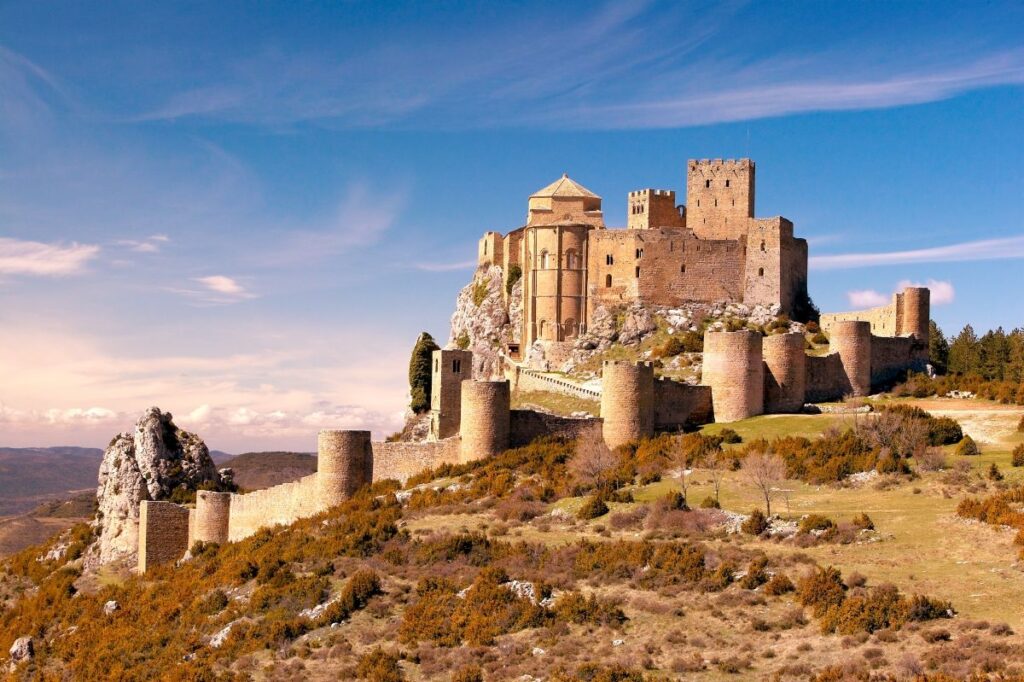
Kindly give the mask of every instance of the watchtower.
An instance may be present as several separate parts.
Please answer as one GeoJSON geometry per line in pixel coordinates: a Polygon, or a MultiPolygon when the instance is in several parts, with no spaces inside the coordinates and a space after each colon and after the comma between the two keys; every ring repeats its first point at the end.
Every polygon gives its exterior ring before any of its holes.
{"type": "Polygon", "coordinates": [[[715,422],[737,421],[764,413],[764,396],[765,388],[762,337],[760,333],[747,330],[732,332],[705,332],[704,351],[701,383],[711,387],[715,422]]]}
{"type": "Polygon", "coordinates": [[[601,415],[603,422],[602,430],[605,443],[610,448],[653,435],[654,429],[654,379],[653,366],[650,362],[637,363],[626,361],[604,361],[602,371],[601,415]]]}
{"type": "Polygon", "coordinates": [[[674,191],[661,189],[644,189],[630,192],[628,196],[628,209],[627,223],[628,229],[677,228],[682,228],[686,226],[686,215],[685,206],[676,206],[676,195],[674,191]]]}
{"type": "Polygon", "coordinates": [[[730,160],[714,159],[691,160],[687,164],[687,225],[699,238],[719,240],[726,239],[735,240],[746,234],[749,220],[754,217],[755,188],[755,163],[749,159],[730,160]]]}
{"type": "Polygon", "coordinates": [[[507,380],[495,381],[476,381],[468,380],[463,383],[461,399],[464,422],[461,428],[460,461],[465,462],[494,456],[508,449],[510,433],[510,385],[507,380]]]}
{"type": "Polygon", "coordinates": [[[472,378],[472,352],[461,350],[438,350],[433,352],[432,359],[431,408],[431,436],[438,440],[454,436],[459,433],[461,420],[461,398],[462,382],[472,378]]]}
{"type": "Polygon", "coordinates": [[[318,435],[318,449],[316,481],[319,508],[323,510],[338,505],[356,492],[359,488],[372,482],[373,460],[370,431],[334,430],[321,430],[318,435]]]}

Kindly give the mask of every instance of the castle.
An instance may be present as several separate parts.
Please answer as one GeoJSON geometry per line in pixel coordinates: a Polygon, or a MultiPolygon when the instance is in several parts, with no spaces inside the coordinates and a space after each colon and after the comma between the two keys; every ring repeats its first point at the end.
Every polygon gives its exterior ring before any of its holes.
{"type": "MultiPolygon", "coordinates": [[[[556,343],[570,342],[585,332],[597,306],[613,307],[634,302],[671,307],[690,302],[740,302],[750,305],[778,306],[782,313],[794,314],[807,294],[807,241],[794,237],[792,222],[782,217],[755,218],[755,163],[750,160],[688,160],[685,205],[677,205],[674,190],[644,189],[628,193],[627,229],[606,229],[600,197],[565,175],[529,197],[526,224],[506,234],[487,232],[478,244],[478,264],[500,265],[505,273],[518,270],[522,274],[523,320],[517,337],[526,348],[538,340],[556,343]]],[[[510,353],[518,356],[518,347],[512,347],[510,353]]]]}
{"type": "MultiPolygon", "coordinates": [[[[863,311],[822,315],[821,325],[831,338],[828,355],[808,356],[804,333],[763,334],[750,330],[705,332],[701,382],[697,386],[657,376],[650,362],[604,361],[600,392],[544,376],[546,390],[575,392],[600,401],[600,417],[563,417],[529,409],[511,409],[511,394],[526,382],[541,380],[508,357],[504,379],[483,381],[473,379],[473,353],[453,348],[433,352],[430,439],[425,442],[372,442],[367,431],[321,431],[318,438],[318,472],[300,480],[246,494],[199,491],[194,508],[160,501],[143,501],[140,512],[138,570],[180,559],[195,541],[222,543],[242,539],[265,527],[292,522],[328,510],[374,480],[403,480],[429,467],[490,457],[543,436],[601,438],[611,448],[662,432],[676,432],[714,421],[729,422],[764,414],[801,412],[806,404],[867,395],[910,370],[924,370],[928,362],[930,296],[927,288],[910,287],[895,295],[890,305],[863,311]]],[[[687,191],[690,208],[677,207],[672,191],[646,190],[631,193],[629,225],[626,230],[605,230],[598,197],[565,177],[530,198],[527,225],[505,236],[490,231],[479,244],[480,264],[522,267],[524,304],[523,339],[566,344],[582,332],[595,305],[635,301],[666,305],[692,301],[739,301],[792,311],[806,291],[807,242],[793,237],[791,223],[783,218],[754,219],[754,166],[751,161],[689,161],[687,191]]]]}

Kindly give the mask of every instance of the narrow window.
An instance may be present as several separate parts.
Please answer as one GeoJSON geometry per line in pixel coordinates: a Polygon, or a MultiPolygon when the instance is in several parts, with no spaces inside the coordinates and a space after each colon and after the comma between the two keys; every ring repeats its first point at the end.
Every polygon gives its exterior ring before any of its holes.
{"type": "Polygon", "coordinates": [[[605,284],[606,288],[611,288],[612,286],[612,277],[609,273],[607,276],[606,274],[605,284]]]}
{"type": "Polygon", "coordinates": [[[761,241],[760,246],[760,250],[763,252],[767,251],[766,250],[766,245],[765,241],[761,241]]]}
{"type": "Polygon", "coordinates": [[[488,251],[488,245],[486,241],[485,240],[484,247],[484,255],[487,255],[488,251]]]}
{"type": "Polygon", "coordinates": [[[764,269],[763,267],[758,269],[758,275],[763,277],[764,275],[764,269]]]}
{"type": "Polygon", "coordinates": [[[684,274],[685,274],[686,270],[686,265],[684,264],[682,264],[680,268],[680,272],[684,274]]]}
{"type": "Polygon", "coordinates": [[[706,188],[710,188],[711,186],[711,180],[706,180],[705,182],[705,186],[706,188]]]}
{"type": "Polygon", "coordinates": [[[730,183],[731,181],[727,179],[725,182],[725,187],[728,188],[730,187],[730,183]]]}
{"type": "Polygon", "coordinates": [[[457,360],[453,360],[453,364],[452,371],[457,374],[461,373],[461,360],[455,359],[457,360]]]}
{"type": "Polygon", "coordinates": [[[609,265],[613,265],[614,261],[614,259],[612,255],[607,253],[606,258],[606,264],[609,265]]]}
{"type": "Polygon", "coordinates": [[[549,266],[549,254],[545,249],[541,254],[541,266],[540,264],[541,269],[547,269],[549,266]]]}
{"type": "Polygon", "coordinates": [[[717,197],[714,201],[714,206],[717,207],[718,205],[718,201],[717,197]]]}
{"type": "Polygon", "coordinates": [[[638,265],[635,269],[635,274],[636,278],[639,278],[640,276],[640,268],[638,265]]]}
{"type": "Polygon", "coordinates": [[[435,372],[439,371],[439,361],[435,359],[434,366],[434,370],[435,372]]]}

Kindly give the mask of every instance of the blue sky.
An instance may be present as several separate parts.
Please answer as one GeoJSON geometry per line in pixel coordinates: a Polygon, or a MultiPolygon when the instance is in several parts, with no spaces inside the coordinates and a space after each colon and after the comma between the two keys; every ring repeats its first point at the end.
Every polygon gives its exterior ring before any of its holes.
{"type": "Polygon", "coordinates": [[[1021,325],[1024,303],[1014,292],[1024,260],[1024,8],[1012,3],[390,3],[0,3],[0,377],[0,445],[102,444],[150,404],[159,404],[221,449],[312,448],[317,428],[372,428],[379,436],[401,422],[408,350],[420,329],[446,340],[455,293],[470,278],[478,235],[521,225],[527,196],[565,171],[603,197],[608,224],[623,225],[627,191],[648,186],[683,190],[686,158],[748,156],[758,163],[757,214],[787,216],[812,246],[811,294],[823,310],[844,310],[888,297],[903,281],[935,283],[934,316],[945,329],[1021,325]]]}

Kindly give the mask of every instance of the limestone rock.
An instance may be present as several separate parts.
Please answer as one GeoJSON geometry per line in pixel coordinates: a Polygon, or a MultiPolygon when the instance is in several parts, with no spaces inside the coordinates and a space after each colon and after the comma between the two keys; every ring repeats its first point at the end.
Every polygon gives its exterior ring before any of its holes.
{"type": "Polygon", "coordinates": [[[503,293],[504,283],[503,269],[499,266],[488,266],[477,270],[471,283],[462,289],[457,298],[456,309],[451,319],[451,333],[447,348],[463,348],[474,353],[474,378],[481,379],[498,378],[503,376],[500,354],[503,347],[510,339],[511,330],[503,293]]]}
{"type": "Polygon", "coordinates": [[[24,661],[30,661],[34,656],[34,645],[31,636],[24,636],[15,640],[9,651],[12,669],[24,661]]]}
{"type": "Polygon", "coordinates": [[[631,307],[626,311],[618,338],[619,342],[628,345],[638,343],[646,336],[654,332],[657,328],[652,312],[645,307],[637,305],[631,307]]]}
{"type": "Polygon", "coordinates": [[[114,437],[104,454],[99,471],[97,495],[98,511],[95,527],[96,541],[86,558],[87,568],[117,560],[133,562],[137,559],[138,525],[141,501],[183,499],[198,488],[230,490],[232,486],[221,478],[205,444],[198,436],[178,429],[172,421],[172,415],[153,406],[138,420],[133,431],[125,432],[114,437]]]}
{"type": "Polygon", "coordinates": [[[118,602],[114,600],[106,601],[103,608],[104,615],[111,615],[120,609],[120,606],[118,602]]]}

